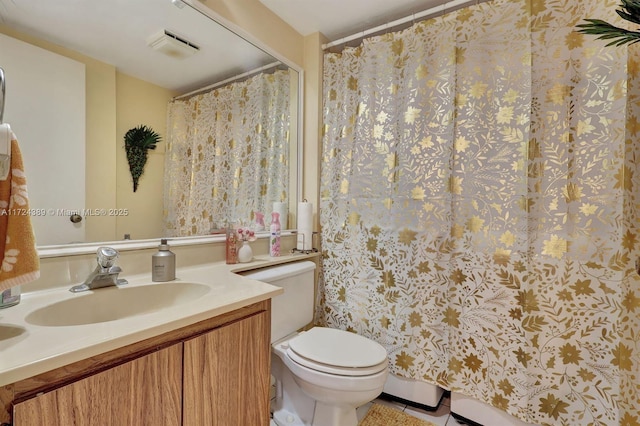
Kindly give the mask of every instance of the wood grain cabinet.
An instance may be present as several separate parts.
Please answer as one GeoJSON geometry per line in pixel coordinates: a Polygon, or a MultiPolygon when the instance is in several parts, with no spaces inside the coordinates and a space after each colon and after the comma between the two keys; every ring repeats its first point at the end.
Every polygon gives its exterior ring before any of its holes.
{"type": "Polygon", "coordinates": [[[269,394],[270,378],[269,368],[263,368],[270,363],[269,318],[261,314],[226,326],[188,341],[184,342],[184,407],[183,426],[214,426],[267,425],[269,417],[269,400],[263,396],[269,394]]]}
{"type": "Polygon", "coordinates": [[[180,425],[181,418],[182,358],[182,344],[177,344],[170,347],[142,357],[19,403],[14,406],[14,426],[58,426],[81,425],[93,426],[114,425],[180,425]]]}
{"type": "Polygon", "coordinates": [[[99,426],[112,425],[135,426],[267,426],[269,422],[270,334],[270,301],[267,300],[104,354],[63,367],[0,389],[0,401],[4,411],[0,411],[0,423],[10,420],[13,426],[99,426]]]}

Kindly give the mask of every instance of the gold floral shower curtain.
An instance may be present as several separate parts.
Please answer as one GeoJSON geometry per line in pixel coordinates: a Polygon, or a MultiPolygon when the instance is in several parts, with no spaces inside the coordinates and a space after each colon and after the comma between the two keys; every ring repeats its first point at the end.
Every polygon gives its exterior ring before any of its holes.
{"type": "Polygon", "coordinates": [[[289,175],[290,78],[289,71],[277,70],[272,73],[261,73],[243,81],[233,83],[189,98],[172,101],[169,106],[167,148],[165,159],[164,218],[165,236],[207,235],[212,228],[222,227],[227,223],[248,222],[253,219],[255,211],[270,212],[274,202],[288,199],[289,175]]]}
{"type": "Polygon", "coordinates": [[[324,121],[320,216],[322,226],[323,268],[318,322],[371,337],[388,348],[392,374],[433,383],[474,397],[530,423],[549,425],[640,425],[640,319],[640,282],[633,265],[638,253],[637,210],[638,94],[637,69],[635,49],[603,47],[605,43],[573,31],[584,17],[614,20],[616,1],[493,0],[414,25],[403,31],[365,39],[360,46],[324,55],[324,121]]]}

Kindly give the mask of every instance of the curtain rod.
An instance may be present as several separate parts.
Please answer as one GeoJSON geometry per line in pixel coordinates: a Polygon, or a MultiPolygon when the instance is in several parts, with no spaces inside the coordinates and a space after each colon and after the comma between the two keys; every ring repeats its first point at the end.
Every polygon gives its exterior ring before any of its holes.
{"type": "Polygon", "coordinates": [[[232,82],[266,70],[280,65],[283,63],[277,61],[247,72],[234,76],[222,81],[214,83],[209,85],[192,91],[175,97],[174,96],[173,100],[178,100],[184,98],[189,97],[196,94],[225,85],[232,82]]]}
{"type": "Polygon", "coordinates": [[[446,13],[447,9],[451,9],[479,2],[479,0],[452,0],[441,5],[430,8],[418,13],[398,19],[392,22],[380,25],[351,35],[322,45],[322,50],[326,50],[332,47],[352,41],[359,38],[363,38],[368,35],[382,31],[419,19],[435,15],[439,13],[446,13]]]}

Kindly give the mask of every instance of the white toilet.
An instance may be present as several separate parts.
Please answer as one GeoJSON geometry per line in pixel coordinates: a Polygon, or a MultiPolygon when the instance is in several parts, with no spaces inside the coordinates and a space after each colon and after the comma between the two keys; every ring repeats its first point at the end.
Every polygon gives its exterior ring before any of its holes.
{"type": "Polygon", "coordinates": [[[295,332],[313,321],[314,301],[314,262],[304,261],[282,265],[242,274],[248,277],[284,288],[284,294],[275,297],[272,302],[272,372],[276,385],[276,395],[272,403],[273,421],[279,426],[357,426],[356,408],[373,400],[382,392],[388,373],[387,351],[380,344],[362,336],[341,330],[318,327],[299,333],[295,332]]]}

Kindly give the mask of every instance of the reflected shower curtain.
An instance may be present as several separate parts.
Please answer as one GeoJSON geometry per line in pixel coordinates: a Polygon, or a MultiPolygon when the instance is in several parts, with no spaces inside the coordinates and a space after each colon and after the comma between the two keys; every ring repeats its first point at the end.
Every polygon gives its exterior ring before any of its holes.
{"type": "Polygon", "coordinates": [[[640,425],[640,346],[640,285],[633,263],[638,254],[637,206],[638,108],[638,80],[626,78],[638,73],[635,49],[604,47],[605,43],[577,33],[572,28],[585,17],[615,20],[615,1],[493,0],[414,25],[403,31],[367,39],[358,47],[324,55],[324,118],[320,216],[322,227],[323,265],[318,322],[356,332],[382,343],[388,350],[392,374],[441,385],[485,402],[530,423],[549,425],[640,425]]]}
{"type": "Polygon", "coordinates": [[[169,104],[168,121],[167,152],[165,158],[164,218],[165,236],[207,235],[212,228],[221,228],[227,223],[249,222],[254,219],[254,211],[271,212],[274,202],[288,199],[289,174],[290,78],[288,71],[277,70],[273,73],[264,73],[185,99],[174,100],[169,104]]]}

